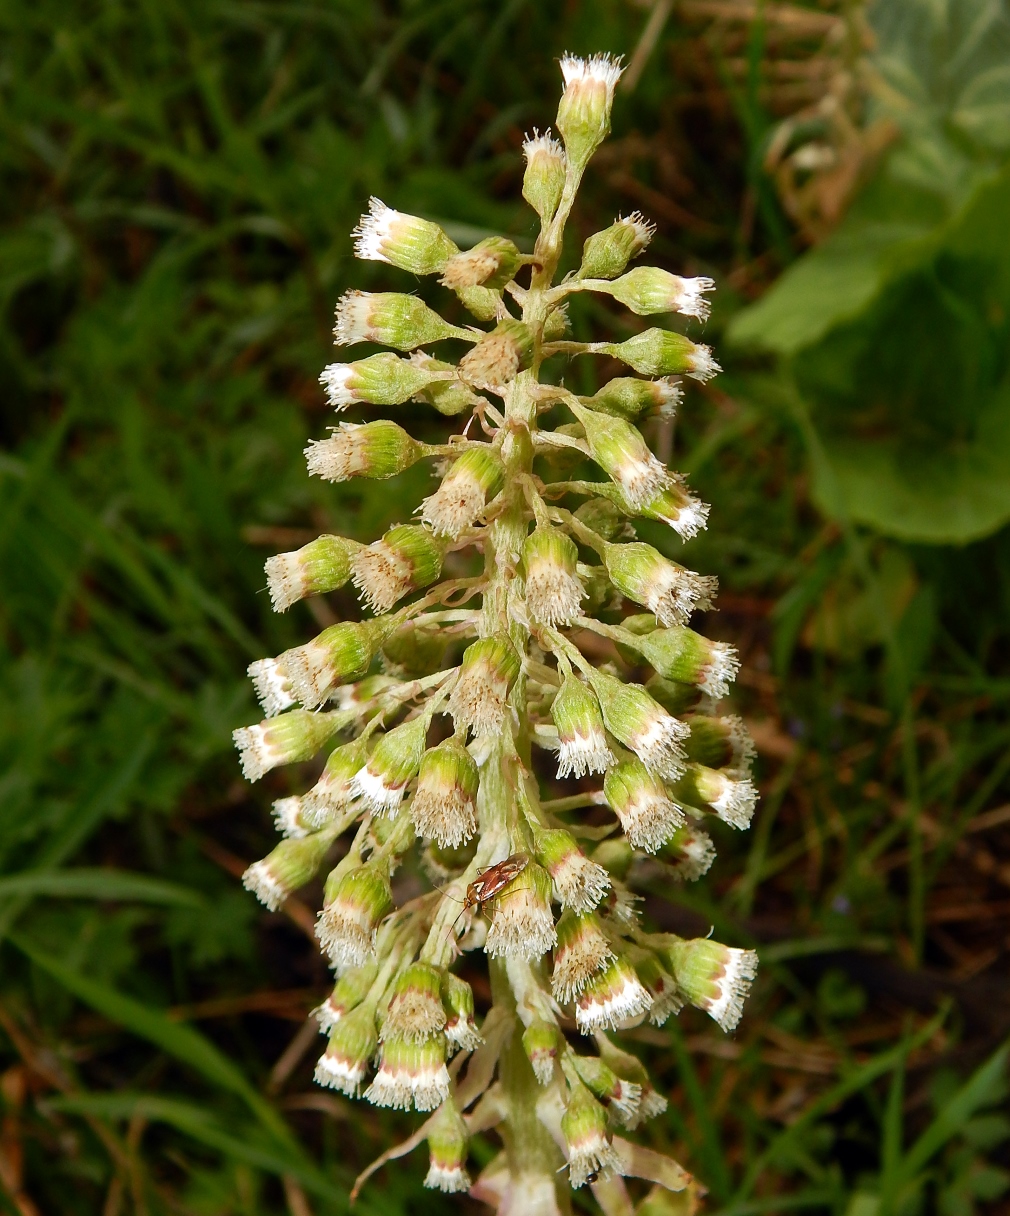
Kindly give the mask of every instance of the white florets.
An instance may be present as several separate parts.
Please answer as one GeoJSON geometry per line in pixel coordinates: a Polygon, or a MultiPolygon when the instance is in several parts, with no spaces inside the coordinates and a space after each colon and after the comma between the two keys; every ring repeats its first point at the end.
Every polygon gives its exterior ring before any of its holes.
{"type": "Polygon", "coordinates": [[[689,729],[684,723],[664,711],[656,714],[630,742],[633,749],[648,769],[669,780],[675,780],[684,772],[684,753],[682,744],[689,734],[689,729]]]}
{"type": "Polygon", "coordinates": [[[386,612],[412,588],[412,566],[410,561],[384,541],[380,540],[358,551],[352,560],[352,580],[364,600],[374,613],[379,614],[386,612]]]}
{"type": "Polygon", "coordinates": [[[703,1002],[703,1009],[727,1032],[734,1030],[742,1015],[743,1005],[757,972],[758,960],[757,952],[726,947],[727,956],[722,975],[715,982],[719,988],[719,995],[703,1002]]]}
{"type": "Polygon", "coordinates": [[[706,382],[722,371],[721,366],[715,361],[710,347],[702,345],[696,345],[691,355],[689,361],[691,365],[687,373],[692,378],[700,382],[706,382]]]}
{"type": "Polygon", "coordinates": [[[711,650],[710,660],[699,686],[705,693],[717,700],[726,695],[730,684],[735,678],[739,670],[740,664],[735,648],[725,643],[713,643],[711,650]]]}
{"type": "Polygon", "coordinates": [[[370,914],[364,906],[348,901],[328,904],[318,915],[315,932],[318,941],[333,963],[339,967],[354,967],[362,965],[374,952],[376,935],[370,914]]]}
{"type": "Polygon", "coordinates": [[[472,800],[464,797],[460,791],[455,788],[440,795],[420,788],[412,800],[410,807],[411,816],[418,835],[433,839],[440,848],[454,848],[471,838],[477,827],[475,806],[472,800]]]}
{"type": "Polygon", "coordinates": [[[469,1190],[471,1186],[471,1180],[465,1168],[459,1165],[447,1166],[432,1161],[423,1184],[426,1188],[439,1190],[445,1193],[460,1193],[469,1190]]]}
{"type": "Polygon", "coordinates": [[[378,1106],[396,1109],[409,1110],[412,1104],[419,1111],[435,1110],[449,1095],[449,1076],[444,1062],[437,1064],[420,1064],[416,1071],[405,1065],[390,1067],[384,1059],[372,1083],[364,1095],[367,1100],[378,1106]]]}
{"type": "Polygon", "coordinates": [[[571,776],[580,778],[586,775],[603,773],[615,761],[604,734],[601,730],[587,735],[576,735],[571,738],[560,741],[557,774],[562,779],[571,776]]]}
{"type": "Polygon", "coordinates": [[[273,768],[284,762],[284,757],[275,749],[270,748],[266,736],[266,729],[261,723],[250,727],[239,728],[233,731],[233,740],[240,753],[240,764],[244,777],[251,782],[256,781],[273,768]]]}
{"type": "Polygon", "coordinates": [[[563,160],[565,155],[563,147],[560,142],[553,138],[549,129],[543,135],[534,129],[533,137],[527,136],[522,145],[523,155],[527,162],[531,161],[537,154],[543,154],[563,160]]]}
{"type": "Polygon", "coordinates": [[[569,1159],[569,1180],[572,1188],[577,1189],[600,1174],[622,1173],[620,1157],[601,1132],[575,1147],[571,1147],[569,1159]]]}
{"type": "Polygon", "coordinates": [[[268,860],[264,859],[249,866],[242,876],[243,887],[252,893],[271,911],[276,911],[286,899],[289,893],[288,889],[273,872],[268,864],[268,860]]]}
{"type": "Polygon", "coordinates": [[[557,943],[554,920],[549,906],[539,898],[537,892],[527,887],[521,887],[498,901],[485,944],[485,952],[492,957],[515,956],[528,959],[538,959],[557,943]]]}
{"type": "Polygon", "coordinates": [[[326,366],[319,377],[319,382],[325,389],[329,404],[338,410],[342,410],[355,403],[357,399],[349,386],[349,381],[353,373],[353,366],[345,363],[335,363],[326,366]]]}
{"type": "Polygon", "coordinates": [[[268,558],[264,567],[268,582],[268,591],[274,612],[284,612],[294,603],[301,599],[304,593],[305,582],[302,571],[302,565],[297,553],[281,553],[268,558]]]}
{"type": "Polygon", "coordinates": [[[383,251],[383,242],[389,237],[392,226],[402,216],[373,195],[369,200],[369,212],[362,215],[357,226],[351,234],[355,241],[354,248],[355,256],[363,260],[374,260],[388,263],[389,259],[383,251]]]}
{"type": "Polygon", "coordinates": [[[273,717],[295,704],[288,675],[277,658],[266,658],[253,662],[248,666],[247,671],[264,712],[268,718],[273,717]]]}
{"type": "Polygon", "coordinates": [[[715,286],[713,279],[705,277],[681,278],[681,293],[677,302],[677,311],[683,315],[692,316],[701,321],[707,320],[710,314],[711,306],[710,302],[704,297],[704,293],[712,291],[715,286]]]}
{"type": "Polygon", "coordinates": [[[597,54],[588,59],[566,54],[561,59],[560,66],[566,88],[584,82],[593,84],[603,83],[611,97],[618,81],[624,70],[619,58],[606,54],[597,54]]]}
{"type": "Polygon", "coordinates": [[[657,793],[643,791],[631,802],[618,812],[624,834],[633,846],[649,853],[656,853],[685,821],[684,811],[670,799],[657,793]]]}
{"type": "Polygon", "coordinates": [[[382,775],[373,772],[366,765],[356,774],[351,783],[351,797],[360,798],[368,809],[379,815],[391,815],[400,807],[406,786],[389,786],[382,775]]]}
{"type": "Polygon", "coordinates": [[[301,819],[302,799],[298,796],[292,796],[274,801],[272,808],[272,814],[276,829],[286,838],[304,838],[308,833],[301,819]]]}
{"type": "Polygon", "coordinates": [[[527,605],[533,619],[551,627],[569,625],[582,615],[581,602],[587,594],[577,576],[550,562],[541,560],[534,563],[527,577],[525,591],[527,605]]]}
{"type": "Polygon", "coordinates": [[[351,1097],[357,1097],[367,1070],[366,1061],[350,1060],[324,1053],[317,1063],[313,1078],[316,1084],[337,1090],[351,1097]]]}
{"type": "Polygon", "coordinates": [[[631,508],[637,510],[646,506],[671,484],[672,477],[668,469],[650,452],[643,456],[628,454],[613,471],[612,475],[619,483],[624,496],[631,508]]]}
{"type": "Polygon", "coordinates": [[[718,817],[731,826],[742,830],[748,828],[752,819],[758,795],[757,789],[749,779],[737,780],[725,777],[722,792],[710,804],[718,817]]]}
{"type": "Polygon", "coordinates": [[[580,1032],[587,1034],[600,1029],[615,1029],[625,1023],[639,1018],[648,1012],[652,1003],[652,998],[633,972],[626,973],[621,971],[616,982],[599,991],[589,990],[583,991],[576,1002],[576,1021],[580,1032]]]}
{"type": "Polygon", "coordinates": [[[335,315],[334,338],[336,345],[348,345],[372,340],[373,332],[370,324],[371,308],[369,293],[351,289],[338,302],[335,315]]]}

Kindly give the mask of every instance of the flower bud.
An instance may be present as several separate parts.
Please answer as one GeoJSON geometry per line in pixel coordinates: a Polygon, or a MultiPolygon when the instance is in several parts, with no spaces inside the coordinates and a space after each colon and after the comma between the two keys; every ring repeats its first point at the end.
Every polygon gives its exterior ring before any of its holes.
{"type": "Polygon", "coordinates": [[[339,715],[326,713],[312,713],[305,710],[292,710],[287,713],[253,726],[233,730],[233,740],[240,753],[240,762],[246,780],[255,781],[277,766],[310,759],[342,725],[339,715]]]}
{"type": "Polygon", "coordinates": [[[751,780],[738,778],[723,771],[692,763],[674,787],[674,794],[687,804],[693,806],[708,806],[718,817],[731,826],[741,830],[750,826],[758,794],[751,780]]]}
{"type": "Polygon", "coordinates": [[[663,846],[659,854],[660,858],[675,870],[675,876],[686,881],[694,881],[706,874],[715,858],[715,850],[710,836],[689,822],[675,831],[673,835],[663,846]]]}
{"type": "Polygon", "coordinates": [[[426,372],[432,377],[426,387],[417,394],[417,399],[431,405],[444,416],[455,416],[485,400],[455,377],[456,369],[454,365],[436,359],[422,351],[417,351],[409,357],[412,365],[426,372]],[[438,373],[452,373],[452,378],[438,378],[438,373]]]}
{"type": "Polygon", "coordinates": [[[534,137],[526,139],[523,144],[523,152],[526,162],[522,191],[523,196],[544,222],[549,222],[557,208],[565,182],[566,170],[565,153],[560,143],[552,138],[549,130],[541,136],[534,130],[534,137]]]}
{"type": "Polygon", "coordinates": [[[619,819],[625,834],[632,845],[654,854],[685,821],[683,810],[670,799],[662,782],[640,760],[629,758],[610,769],[605,777],[604,790],[607,801],[619,819]]]}
{"type": "Polygon", "coordinates": [[[683,771],[683,741],[689,731],[680,721],[669,714],[638,684],[625,684],[601,671],[595,671],[589,677],[597,694],[608,730],[635,753],[647,768],[665,778],[673,779],[683,771]]]}
{"type": "Polygon", "coordinates": [[[445,1063],[445,1039],[440,1033],[421,1042],[411,1042],[398,1038],[389,1038],[382,1043],[380,1067],[365,1095],[367,1100],[378,1106],[410,1111],[412,1105],[419,1111],[433,1110],[447,1099],[449,1092],[449,1078],[445,1063]]]}
{"type": "Polygon", "coordinates": [[[441,990],[443,1005],[447,1012],[447,1019],[444,1030],[448,1045],[467,1051],[474,1051],[483,1041],[474,1021],[474,996],[470,985],[452,973],[444,970],[441,974],[441,990]]]}
{"type": "Polygon", "coordinates": [[[419,835],[433,839],[441,847],[455,847],[470,839],[476,830],[476,799],[479,782],[477,765],[462,744],[456,740],[450,740],[425,752],[421,760],[417,788],[410,807],[412,818],[419,835]]]}
{"type": "Polygon", "coordinates": [[[590,912],[566,911],[557,923],[557,946],[555,950],[552,977],[552,989],[555,999],[561,1004],[567,1004],[579,994],[591,980],[614,956],[596,915],[590,912]]]}
{"type": "Polygon", "coordinates": [[[282,840],[267,857],[249,866],[242,877],[243,886],[252,893],[271,911],[275,911],[297,889],[312,879],[322,863],[333,838],[331,834],[322,832],[302,838],[290,838],[282,840]]]}
{"type": "Polygon", "coordinates": [[[620,343],[607,343],[593,348],[621,360],[642,375],[659,376],[674,374],[684,374],[704,383],[722,370],[712,357],[711,349],[707,346],[694,343],[679,333],[655,328],[650,328],[620,343]]]}
{"type": "Polygon", "coordinates": [[[568,313],[567,303],[563,303],[549,310],[544,321],[542,332],[542,341],[547,342],[557,341],[564,338],[570,331],[570,319],[568,313]]]}
{"type": "Polygon", "coordinates": [[[605,540],[612,540],[624,530],[626,525],[623,515],[616,504],[605,498],[591,498],[574,513],[576,519],[605,540]]]}
{"type": "Polygon", "coordinates": [[[458,366],[459,374],[462,379],[476,388],[499,389],[513,380],[522,368],[528,366],[533,350],[533,333],[522,321],[510,317],[500,321],[495,329],[481,338],[461,360],[458,366]]]}
{"type": "Polygon", "coordinates": [[[449,698],[448,706],[457,734],[469,727],[477,736],[493,734],[500,728],[505,716],[508,694],[520,671],[521,662],[514,646],[506,634],[501,633],[473,642],[464,653],[458,680],[449,698]]]}
{"type": "Polygon", "coordinates": [[[655,674],[647,680],[645,687],[647,692],[672,715],[677,716],[696,707],[701,699],[702,693],[696,685],[676,682],[655,674]]]}
{"type": "Polygon", "coordinates": [[[424,500],[421,511],[422,520],[429,524],[435,533],[456,539],[468,528],[472,526],[483,511],[488,501],[498,493],[504,484],[504,472],[500,458],[487,444],[468,448],[454,461],[436,492],[424,500]]]}
{"type": "Polygon", "coordinates": [[[409,1042],[420,1042],[442,1031],[446,1023],[446,1015],[441,998],[441,978],[439,970],[429,963],[415,962],[404,969],[397,977],[379,1037],[383,1041],[392,1037],[404,1039],[409,1042]]]}
{"type": "Polygon", "coordinates": [[[452,1098],[448,1096],[428,1126],[427,1136],[430,1162],[429,1169],[424,1181],[424,1186],[430,1189],[438,1189],[444,1193],[458,1193],[470,1190],[471,1180],[466,1169],[468,1137],[467,1127],[452,1098]]]}
{"type": "Polygon", "coordinates": [[[483,322],[500,321],[508,312],[504,305],[501,291],[477,285],[457,288],[455,293],[462,304],[475,318],[483,322]]]}
{"type": "Polygon", "coordinates": [[[614,481],[629,504],[635,509],[648,503],[673,480],[670,472],[651,452],[637,429],[622,419],[596,413],[573,403],[571,408],[585,429],[586,439],[592,458],[614,481]]]}
{"type": "Polygon", "coordinates": [[[579,1029],[584,1035],[603,1028],[617,1028],[637,1023],[650,1010],[651,998],[630,963],[620,957],[610,962],[588,982],[576,999],[576,1021],[579,1029]]]}
{"type": "Polygon", "coordinates": [[[663,625],[682,625],[694,611],[710,609],[718,586],[717,578],[699,575],[664,557],[652,546],[642,542],[625,544],[607,544],[603,556],[608,575],[617,589],[630,599],[647,607],[663,625]]]}
{"type": "Polygon", "coordinates": [[[302,815],[309,824],[316,827],[322,827],[334,817],[337,812],[349,806],[356,796],[353,790],[353,780],[367,758],[368,740],[360,737],[351,742],[336,748],[332,751],[315,786],[302,797],[302,815]]]}
{"type": "Polygon", "coordinates": [[[551,878],[540,865],[531,862],[495,897],[493,917],[485,944],[485,952],[492,957],[513,956],[526,959],[538,959],[556,944],[557,939],[550,905],[551,893],[551,878]]]}
{"type": "Polygon", "coordinates": [[[330,995],[313,1013],[319,1024],[321,1031],[328,1032],[342,1019],[365,1000],[378,973],[378,965],[374,960],[361,966],[348,969],[339,979],[330,995]]]}
{"type": "Polygon", "coordinates": [[[730,682],[734,679],[740,665],[734,648],[724,643],[713,642],[685,627],[681,626],[667,629],[658,629],[635,640],[634,645],[659,674],[668,680],[695,684],[715,699],[725,696],[730,682]]]}
{"type": "Polygon", "coordinates": [[[307,597],[335,590],[344,585],[350,576],[352,555],[360,548],[358,543],[339,536],[323,535],[296,551],[274,555],[265,564],[269,594],[274,611],[283,612],[294,603],[307,597]]]}
{"type": "Polygon", "coordinates": [[[613,279],[622,274],[629,261],[636,257],[648,246],[655,232],[655,226],[636,211],[626,218],[619,218],[609,227],[590,236],[584,243],[582,261],[577,278],[582,279],[613,279]]]}
{"type": "Polygon", "coordinates": [[[369,864],[352,867],[341,875],[318,918],[315,937],[336,966],[360,966],[373,954],[377,927],[393,907],[387,871],[380,864],[369,864]]]}
{"type": "Polygon", "coordinates": [[[705,321],[710,314],[710,304],[703,296],[714,289],[714,282],[709,278],[683,278],[657,267],[645,266],[633,269],[613,282],[609,294],[639,316],[673,311],[705,321]]]}
{"type": "Polygon", "coordinates": [[[266,658],[255,661],[248,666],[247,671],[264,712],[268,718],[273,718],[296,703],[289,677],[280,658],[266,658]]]}
{"type": "Polygon", "coordinates": [[[598,904],[610,884],[606,871],[599,865],[588,860],[569,832],[563,829],[546,829],[535,834],[536,855],[551,877],[554,896],[563,907],[579,912],[590,910],[598,904]]]}
{"type": "Polygon", "coordinates": [[[468,251],[454,254],[447,262],[440,282],[444,286],[453,290],[482,286],[492,290],[503,288],[513,277],[523,262],[523,256],[511,240],[497,235],[484,239],[468,251]]]}
{"type": "Polygon", "coordinates": [[[747,773],[755,753],[754,744],[742,720],[737,716],[717,717],[696,714],[685,720],[691,732],[685,746],[688,759],[715,769],[727,769],[737,773],[747,773]]]}
{"type": "Polygon", "coordinates": [[[580,174],[596,149],[610,131],[610,117],[615,87],[623,70],[619,62],[608,55],[596,55],[588,60],[565,54],[560,64],[565,84],[557,115],[556,126],[564,141],[568,159],[580,174]]]}
{"type": "Polygon", "coordinates": [[[580,679],[569,673],[564,679],[551,707],[551,714],[559,735],[558,777],[562,779],[571,775],[579,778],[587,774],[604,772],[608,765],[613,762],[613,756],[607,743],[603,720],[596,695],[580,679]]]}
{"type": "Polygon", "coordinates": [[[757,973],[758,957],[754,951],[732,948],[710,939],[696,939],[674,943],[666,952],[678,985],[692,1005],[705,1011],[728,1033],[739,1023],[744,1002],[757,973]]]}
{"type": "Polygon", "coordinates": [[[644,415],[655,414],[664,418],[673,418],[683,395],[677,382],[669,377],[656,380],[645,380],[627,377],[615,377],[591,397],[579,398],[586,406],[598,412],[621,418],[630,423],[635,422],[644,415]]]}
{"type": "Polygon", "coordinates": [[[304,451],[309,472],[333,483],[355,478],[386,479],[404,471],[426,455],[425,445],[418,443],[402,428],[389,420],[378,420],[365,424],[340,423],[329,438],[311,441],[304,451]]]}
{"type": "Polygon", "coordinates": [[[318,1061],[313,1079],[319,1085],[335,1089],[356,1098],[377,1047],[374,1004],[370,1002],[359,1006],[340,1019],[331,1030],[327,1049],[318,1061]]]}
{"type": "Polygon", "coordinates": [[[526,574],[525,595],[527,606],[534,619],[549,626],[568,625],[582,614],[580,605],[586,594],[576,573],[578,554],[575,543],[566,535],[555,528],[538,526],[526,539],[523,546],[523,560],[526,574]]]}
{"type": "Polygon", "coordinates": [[[364,675],[389,629],[388,621],[364,621],[360,622],[342,622],[329,627],[308,643],[285,652],[277,660],[287,674],[293,696],[308,710],[323,703],[333,690],[342,683],[348,683],[364,675]]]}
{"type": "Polygon", "coordinates": [[[326,366],[318,379],[326,391],[329,404],[339,411],[355,404],[364,403],[387,405],[401,404],[422,391],[432,382],[433,376],[411,360],[406,360],[387,351],[352,363],[336,363],[326,366]]]}
{"type": "Polygon", "coordinates": [[[421,715],[394,728],[380,737],[367,762],[354,777],[351,788],[354,795],[361,798],[368,809],[379,815],[392,815],[399,806],[409,783],[417,773],[425,748],[425,741],[429,720],[421,715]]]}
{"type": "Polygon", "coordinates": [[[448,642],[443,632],[439,629],[426,628],[408,620],[394,631],[383,644],[380,656],[384,668],[387,673],[401,679],[411,679],[443,669],[448,642]]]}
{"type": "Polygon", "coordinates": [[[352,579],[363,600],[376,613],[386,612],[402,597],[412,591],[428,586],[439,578],[446,546],[421,525],[405,525],[391,528],[382,539],[357,551],[352,560],[352,579]]]}
{"type": "Polygon", "coordinates": [[[621,1078],[604,1062],[597,1056],[581,1056],[572,1051],[567,1057],[579,1079],[605,1104],[622,1126],[629,1127],[637,1124],[641,1095],[641,1086],[634,1082],[621,1078]]]}
{"type": "Polygon", "coordinates": [[[583,1084],[575,1082],[561,1123],[562,1130],[568,1149],[569,1179],[571,1187],[577,1189],[601,1174],[608,1176],[622,1173],[621,1160],[608,1139],[606,1129],[607,1118],[604,1109],[583,1084]]]}
{"type": "Polygon", "coordinates": [[[542,1085],[549,1085],[553,1079],[555,1062],[566,1043],[557,1023],[541,1018],[534,1018],[525,1029],[522,1038],[522,1045],[538,1082],[542,1085]]]}
{"type": "Polygon", "coordinates": [[[452,337],[472,341],[472,334],[447,322],[415,296],[398,293],[372,293],[353,290],[346,293],[337,304],[334,332],[335,344],[341,346],[367,342],[388,346],[404,351],[452,337]]]}
{"type": "Polygon", "coordinates": [[[436,223],[393,210],[376,197],[369,199],[369,213],[362,216],[352,236],[355,240],[355,254],[359,259],[385,262],[416,275],[432,274],[441,271],[449,258],[458,252],[458,248],[436,223]]]}

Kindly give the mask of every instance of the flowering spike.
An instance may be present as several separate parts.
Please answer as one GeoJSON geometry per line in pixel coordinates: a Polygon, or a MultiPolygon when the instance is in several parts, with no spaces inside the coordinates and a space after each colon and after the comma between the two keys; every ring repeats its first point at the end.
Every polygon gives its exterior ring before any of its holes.
{"type": "Polygon", "coordinates": [[[659,325],[613,343],[568,337],[571,296],[586,291],[608,294],[635,313],[707,317],[711,281],[637,263],[655,229],[637,212],[588,237],[577,272],[560,273],[565,231],[587,163],[608,130],[621,64],[610,56],[566,57],[556,131],[525,140],[523,193],[542,221],[530,255],[504,236],[488,236],[462,253],[437,224],[372,201],[353,235],[358,257],[440,279],[432,288],[477,321],[454,326],[414,294],[350,290],[337,305],[335,339],[342,348],[371,342],[387,349],[340,354],[319,377],[335,410],[368,405],[396,411],[364,423],[341,421],[306,450],[309,472],[331,481],[390,478],[436,456],[440,483],[418,506],[415,520],[360,543],[329,535],[266,562],[274,609],[354,583],[366,619],[340,620],[311,639],[248,668],[266,720],[235,733],[248,778],[330,751],[312,788],[276,798],[273,813],[286,839],[245,873],[246,884],[272,909],[319,871],[332,844],[339,860],[326,879],[315,934],[340,978],[315,1015],[330,1041],[316,1068],[316,1082],[385,1107],[433,1113],[406,1143],[429,1142],[428,1187],[470,1195],[504,1212],[554,1216],[572,1206],[566,1187],[601,1181],[598,1198],[629,1203],[610,1175],[643,1166],[638,1148],[610,1140],[610,1124],[632,1128],[666,1108],[640,1063],[613,1045],[607,1031],[651,1020],[660,1026],[689,1000],[732,1029],[756,965],[751,952],[648,932],[636,886],[644,879],[692,880],[712,865],[713,843],[697,825],[709,814],[744,827],[756,799],[748,774],[752,748],[740,722],[701,705],[724,694],[739,665],[732,648],[686,628],[694,612],[710,605],[716,586],[635,537],[636,520],[658,521],[686,540],[705,527],[709,510],[650,448],[651,420],[675,415],[683,376],[703,381],[718,370],[710,349],[659,325]],[[567,354],[611,354],[632,369],[583,396],[540,378],[543,363],[567,354]],[[505,1148],[470,1186],[468,1134],[498,1122],[505,1148]],[[456,420],[446,443],[424,442],[414,432],[414,401],[456,420]],[[631,666],[650,664],[646,687],[625,680],[588,645],[602,638],[631,666]],[[566,1036],[573,1017],[576,1030],[596,1040],[599,1056],[576,1055],[566,1036]],[[421,836],[421,865],[396,873],[421,836]],[[555,771],[570,789],[539,797],[555,771]],[[590,460],[603,478],[570,482],[590,460]],[[464,953],[473,987],[450,970],[464,953]],[[456,350],[439,359],[429,349],[447,338],[456,350]],[[554,425],[559,404],[574,416],[554,425]],[[476,978],[481,954],[491,981],[476,978]]]}

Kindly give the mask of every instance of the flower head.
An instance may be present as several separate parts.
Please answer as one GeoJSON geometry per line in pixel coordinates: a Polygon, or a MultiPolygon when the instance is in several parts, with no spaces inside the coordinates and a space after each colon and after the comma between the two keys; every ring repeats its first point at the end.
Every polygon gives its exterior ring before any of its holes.
{"type": "Polygon", "coordinates": [[[675,779],[684,769],[683,741],[689,733],[687,728],[660,705],[639,685],[624,683],[600,671],[591,674],[590,678],[599,699],[605,722],[611,733],[635,753],[649,770],[664,778],[675,779]]]}
{"type": "Polygon", "coordinates": [[[631,965],[623,959],[615,958],[589,980],[576,999],[576,1023],[583,1033],[637,1023],[650,1010],[652,999],[631,965]]]}
{"type": "Polygon", "coordinates": [[[549,130],[543,136],[534,130],[534,136],[526,138],[523,144],[523,152],[526,163],[522,190],[523,196],[544,220],[550,220],[557,208],[564,185],[566,171],[565,154],[562,145],[552,137],[549,130]]]}
{"type": "Polygon", "coordinates": [[[445,1036],[438,1034],[418,1042],[395,1037],[386,1038],[381,1045],[380,1067],[364,1096],[376,1106],[410,1110],[412,1106],[419,1111],[433,1110],[447,1099],[449,1092],[449,1078],[445,1063],[445,1036]]]}
{"type": "Polygon", "coordinates": [[[248,867],[242,876],[243,885],[250,891],[272,912],[280,907],[292,892],[311,880],[319,868],[332,841],[332,836],[324,833],[297,838],[291,837],[281,841],[267,857],[248,867]]]}
{"type": "Polygon", "coordinates": [[[550,908],[551,878],[540,865],[530,862],[495,899],[491,926],[486,939],[485,950],[491,957],[512,955],[529,959],[539,958],[556,944],[557,939],[552,912],[550,908]]]}
{"type": "MultiPolygon", "coordinates": [[[[365,1000],[378,974],[378,964],[372,960],[359,967],[350,968],[343,973],[331,993],[324,1002],[313,1011],[322,1031],[327,1032],[348,1014],[365,1000]]],[[[374,1009],[372,1015],[374,1021],[374,1009]]]]}
{"type": "Polygon", "coordinates": [[[448,704],[457,732],[470,728],[477,735],[489,735],[498,730],[504,721],[508,694],[519,673],[521,663],[514,646],[505,633],[480,639],[469,646],[464,654],[458,680],[449,698],[448,704]]]}
{"type": "Polygon", "coordinates": [[[626,218],[619,218],[609,227],[590,236],[584,243],[582,261],[578,274],[581,279],[613,279],[622,274],[629,261],[638,256],[649,244],[655,233],[655,226],[636,211],[626,218]]]}
{"type": "Polygon", "coordinates": [[[439,970],[426,962],[415,962],[404,969],[396,979],[380,1034],[382,1041],[396,1036],[409,1042],[420,1042],[442,1031],[447,1021],[441,998],[441,976],[439,970]]]}
{"type": "Polygon", "coordinates": [[[669,796],[664,785],[640,760],[630,757],[611,768],[606,775],[604,791],[608,803],[618,817],[629,842],[635,847],[653,853],[659,850],[685,821],[684,812],[669,796]]]}
{"type": "Polygon", "coordinates": [[[304,710],[291,710],[286,713],[249,727],[239,728],[233,732],[233,740],[240,753],[240,760],[244,777],[254,782],[275,767],[311,758],[341,726],[339,715],[314,713],[304,710]]]}
{"type": "Polygon", "coordinates": [[[603,772],[613,761],[613,755],[607,742],[603,720],[596,694],[574,675],[567,674],[552,704],[551,714],[559,736],[558,777],[562,778],[572,775],[576,777],[603,772]]]}
{"type": "Polygon", "coordinates": [[[537,858],[551,876],[554,897],[566,908],[579,912],[589,911],[596,906],[610,885],[610,880],[604,868],[586,857],[569,832],[563,829],[548,829],[537,834],[535,841],[537,858]]]}
{"type": "Polygon", "coordinates": [[[457,247],[436,223],[394,210],[373,196],[369,201],[369,212],[361,217],[358,226],[352,233],[355,243],[355,255],[360,259],[385,262],[417,275],[437,273],[443,269],[448,259],[458,252],[457,247]]]}
{"type": "Polygon", "coordinates": [[[613,952],[597,917],[589,912],[577,913],[568,911],[559,919],[557,926],[557,940],[552,977],[552,989],[555,997],[562,1005],[572,1001],[614,956],[613,952]]]}
{"type": "Polygon", "coordinates": [[[442,1001],[447,1015],[444,1031],[449,1048],[457,1048],[467,1051],[473,1051],[484,1041],[476,1026],[474,1015],[474,996],[470,985],[450,972],[444,971],[441,978],[442,1001]]]}
{"type": "Polygon", "coordinates": [[[350,576],[352,555],[360,547],[357,543],[338,536],[323,535],[294,552],[278,554],[268,559],[265,566],[271,603],[275,611],[282,612],[299,600],[314,595],[335,590],[344,585],[350,576]]]}
{"type": "Polygon", "coordinates": [[[331,1029],[326,1050],[317,1063],[314,1075],[316,1083],[356,1097],[378,1046],[374,1004],[362,1004],[338,1020],[331,1029]]]}
{"type": "Polygon", "coordinates": [[[425,1187],[440,1190],[445,1193],[455,1193],[469,1190],[471,1181],[466,1169],[468,1138],[466,1125],[453,1100],[450,1096],[442,1104],[429,1126],[427,1138],[429,1148],[430,1166],[424,1182],[425,1187]]]}
{"type": "Polygon", "coordinates": [[[404,429],[389,420],[378,420],[367,424],[340,423],[329,438],[311,441],[305,450],[308,472],[330,482],[340,482],[356,477],[383,479],[393,477],[415,464],[425,453],[425,447],[413,440],[404,429]]]}
{"type": "Polygon", "coordinates": [[[562,1129],[569,1153],[569,1177],[572,1188],[578,1188],[601,1173],[607,1175],[622,1172],[621,1162],[607,1135],[605,1111],[586,1086],[577,1082],[573,1088],[562,1121],[562,1129]]]}
{"type": "Polygon", "coordinates": [[[463,745],[456,740],[450,740],[425,752],[420,763],[417,787],[410,808],[415,827],[419,835],[433,839],[442,847],[456,847],[470,838],[476,830],[476,798],[479,781],[477,765],[463,745]]]}
{"type": "Polygon", "coordinates": [[[534,619],[549,626],[567,625],[581,615],[581,601],[587,596],[576,572],[578,554],[574,542],[562,532],[550,527],[537,527],[526,539],[523,546],[523,562],[526,573],[525,597],[528,608],[534,619]]]}
{"type": "Polygon", "coordinates": [[[740,1020],[744,1003],[757,972],[757,956],[754,951],[732,948],[709,939],[697,939],[675,943],[667,952],[678,986],[692,1004],[708,1013],[726,1033],[732,1031],[740,1020]]]}
{"type": "Polygon", "coordinates": [[[436,492],[424,500],[421,511],[422,518],[436,534],[456,539],[477,520],[488,502],[503,487],[504,475],[500,458],[485,445],[467,448],[453,463],[436,492]]]}
{"type": "Polygon", "coordinates": [[[337,966],[361,966],[373,953],[378,924],[393,909],[388,875],[380,865],[370,863],[349,869],[338,881],[317,920],[316,935],[322,947],[337,966]]]}
{"type": "Polygon", "coordinates": [[[556,125],[563,138],[568,158],[581,169],[588,161],[610,130],[610,117],[615,88],[623,70],[619,60],[605,54],[599,54],[586,59],[566,54],[560,62],[565,85],[557,116],[556,125]]]}

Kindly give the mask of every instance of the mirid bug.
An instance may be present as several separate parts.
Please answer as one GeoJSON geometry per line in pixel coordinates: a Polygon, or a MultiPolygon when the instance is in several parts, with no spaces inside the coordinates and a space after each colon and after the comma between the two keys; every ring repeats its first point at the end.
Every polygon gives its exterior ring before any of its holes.
{"type": "Polygon", "coordinates": [[[492,899],[514,879],[524,871],[529,862],[529,856],[523,853],[516,853],[483,871],[468,885],[461,911],[448,932],[451,936],[459,920],[466,912],[475,907],[480,913],[483,904],[492,899]]]}

